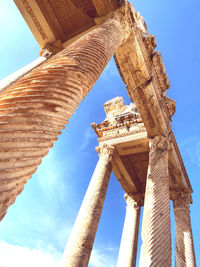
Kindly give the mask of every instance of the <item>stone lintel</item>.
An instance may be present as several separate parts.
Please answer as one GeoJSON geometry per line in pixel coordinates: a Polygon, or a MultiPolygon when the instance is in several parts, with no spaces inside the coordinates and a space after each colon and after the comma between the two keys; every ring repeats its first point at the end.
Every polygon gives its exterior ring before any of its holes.
{"type": "Polygon", "coordinates": [[[135,208],[140,207],[144,205],[144,193],[133,193],[129,192],[128,195],[126,192],[124,196],[124,197],[126,201],[127,205],[134,206],[135,208]]]}
{"type": "Polygon", "coordinates": [[[121,0],[113,1],[114,0],[108,1],[96,0],[92,0],[93,3],[96,9],[99,16],[103,16],[107,14],[108,12],[113,11],[119,7],[120,7],[120,5],[125,1],[121,0]]]}
{"type": "Polygon", "coordinates": [[[67,0],[63,2],[59,0],[59,4],[56,4],[56,1],[36,0],[14,0],[15,3],[26,22],[41,48],[44,48],[47,44],[55,42],[57,40],[61,40],[61,42],[65,44],[64,47],[68,44],[74,41],[77,36],[79,37],[84,34],[89,30],[93,29],[96,25],[95,18],[105,16],[110,12],[114,12],[117,8],[118,9],[124,4],[124,0],[113,0],[105,1],[97,0],[87,1],[67,0]],[[79,21],[77,22],[76,16],[79,16],[79,21]]]}
{"type": "Polygon", "coordinates": [[[192,193],[193,192],[191,184],[185,168],[183,160],[181,155],[173,132],[172,133],[171,131],[170,136],[172,147],[172,149],[169,156],[170,156],[169,160],[170,160],[174,174],[175,177],[176,175],[176,183],[179,184],[179,188],[185,188],[183,189],[188,190],[192,193]]]}
{"type": "Polygon", "coordinates": [[[14,0],[14,1],[17,6],[19,10],[33,34],[41,48],[44,48],[48,43],[52,43],[56,41],[56,39],[57,39],[48,23],[48,22],[43,13],[38,5],[36,0],[14,0]]]}
{"type": "Polygon", "coordinates": [[[116,63],[123,80],[127,86],[127,90],[131,100],[135,102],[143,120],[145,126],[147,130],[148,136],[152,137],[161,134],[167,136],[171,131],[171,118],[175,110],[175,102],[166,98],[166,90],[170,87],[169,82],[160,53],[154,50],[156,46],[155,37],[148,33],[146,25],[143,18],[132,8],[130,12],[130,17],[132,17],[132,21],[131,26],[132,30],[129,37],[118,49],[115,55],[116,63]]]}

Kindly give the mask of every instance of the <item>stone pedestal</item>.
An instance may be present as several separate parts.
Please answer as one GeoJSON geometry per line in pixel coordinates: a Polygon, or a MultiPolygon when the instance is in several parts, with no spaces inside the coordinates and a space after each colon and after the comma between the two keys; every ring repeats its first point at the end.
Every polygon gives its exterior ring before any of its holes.
{"type": "Polygon", "coordinates": [[[137,251],[138,238],[139,226],[140,217],[141,203],[142,202],[136,201],[130,196],[126,194],[125,193],[125,198],[127,205],[126,210],[126,214],[123,231],[122,236],[119,253],[117,265],[117,267],[134,267],[136,263],[137,251]]]}
{"type": "Polygon", "coordinates": [[[194,249],[192,231],[191,227],[190,212],[190,194],[189,192],[179,191],[181,190],[177,191],[173,194],[173,201],[175,220],[175,263],[176,267],[188,267],[186,266],[195,267],[196,265],[194,249]]]}
{"type": "Polygon", "coordinates": [[[171,266],[171,247],[170,214],[169,182],[168,163],[168,156],[169,144],[167,139],[161,136],[157,136],[154,138],[149,140],[150,149],[149,160],[149,165],[148,170],[146,187],[144,205],[144,210],[142,228],[142,240],[143,242],[141,252],[140,263],[140,267],[155,266],[155,267],[164,266],[171,266]]]}
{"type": "Polygon", "coordinates": [[[100,157],[96,167],[90,183],[83,201],[78,215],[70,236],[64,253],[62,262],[61,267],[84,267],[88,266],[88,264],[94,241],[105,197],[112,168],[112,163],[111,163],[113,152],[114,147],[103,146],[98,148],[99,155],[100,157]]]}

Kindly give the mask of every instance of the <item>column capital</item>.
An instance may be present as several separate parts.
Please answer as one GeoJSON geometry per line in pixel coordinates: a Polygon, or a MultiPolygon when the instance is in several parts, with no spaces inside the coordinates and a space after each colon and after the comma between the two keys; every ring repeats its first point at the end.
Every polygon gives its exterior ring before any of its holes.
{"type": "Polygon", "coordinates": [[[155,152],[163,152],[171,150],[171,143],[169,138],[167,137],[165,137],[161,135],[158,135],[153,138],[151,138],[149,139],[150,153],[155,152]]]}
{"type": "Polygon", "coordinates": [[[109,160],[107,161],[112,161],[114,151],[115,147],[110,145],[104,144],[102,144],[95,148],[95,149],[98,153],[100,158],[101,157],[105,157],[109,160]]]}
{"type": "Polygon", "coordinates": [[[178,189],[180,190],[173,190],[171,193],[171,197],[173,201],[174,208],[183,207],[188,207],[191,201],[191,195],[190,191],[186,190],[182,189],[184,190],[178,189]]]}
{"type": "Polygon", "coordinates": [[[48,58],[54,54],[55,54],[61,50],[63,49],[62,44],[60,40],[58,40],[52,43],[47,43],[45,47],[40,51],[39,55],[42,56],[46,58],[48,58]]]}
{"type": "Polygon", "coordinates": [[[95,18],[95,23],[97,24],[101,24],[107,21],[112,19],[118,22],[121,26],[124,33],[124,36],[123,41],[125,41],[130,35],[132,29],[131,26],[132,20],[131,22],[130,9],[130,4],[127,2],[124,3],[124,4],[115,11],[113,12],[109,12],[107,15],[98,17],[95,18]]]}
{"type": "Polygon", "coordinates": [[[127,204],[127,206],[131,207],[138,208],[142,206],[143,206],[144,200],[144,195],[145,194],[139,193],[132,194],[134,193],[129,194],[125,193],[124,197],[127,204]]]}

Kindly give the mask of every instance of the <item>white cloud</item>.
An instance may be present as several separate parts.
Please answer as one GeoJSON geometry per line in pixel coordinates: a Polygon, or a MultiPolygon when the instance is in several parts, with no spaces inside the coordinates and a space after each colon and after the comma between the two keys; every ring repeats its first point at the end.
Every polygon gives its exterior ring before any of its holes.
{"type": "Polygon", "coordinates": [[[102,79],[105,80],[113,79],[118,77],[119,75],[116,65],[113,58],[112,58],[108,64],[107,65],[101,76],[102,79]]]}
{"type": "MultiPolygon", "coordinates": [[[[41,242],[37,241],[35,242],[36,248],[31,249],[27,247],[23,246],[15,245],[2,241],[0,241],[0,267],[55,267],[59,267],[61,262],[62,254],[56,250],[54,246],[50,244],[45,244],[45,250],[44,245],[42,241],[41,242]]],[[[113,254],[116,250],[115,248],[100,249],[99,247],[92,250],[91,259],[90,257],[89,267],[113,267],[117,264],[114,259],[113,254]]]]}
{"type": "Polygon", "coordinates": [[[111,250],[108,256],[107,253],[104,253],[97,249],[93,249],[90,260],[89,267],[108,267],[106,266],[112,267],[116,266],[115,260],[114,262],[112,255],[112,254],[111,250]]]}
{"type": "Polygon", "coordinates": [[[0,241],[0,267],[32,267],[54,267],[58,266],[61,258],[61,254],[59,253],[51,246],[48,247],[48,251],[43,251],[36,249],[30,249],[26,247],[16,246],[18,245],[12,245],[2,241],[0,241]]]}
{"type": "Polygon", "coordinates": [[[57,198],[55,199],[62,201],[64,201],[69,194],[70,192],[70,187],[69,189],[70,184],[65,182],[63,178],[65,177],[66,179],[66,173],[69,174],[70,172],[67,168],[71,168],[70,165],[70,160],[66,159],[58,160],[57,154],[52,151],[49,151],[49,154],[45,157],[36,174],[37,179],[42,189],[48,198],[53,199],[57,198]],[[68,166],[63,162],[68,162],[68,166]],[[64,172],[65,170],[65,174],[64,176],[64,172]]]}
{"type": "Polygon", "coordinates": [[[200,168],[200,136],[193,136],[187,139],[181,144],[180,143],[180,148],[183,147],[185,151],[190,158],[191,162],[199,166],[200,168]]]}
{"type": "Polygon", "coordinates": [[[80,146],[79,150],[82,151],[86,149],[90,142],[92,138],[96,138],[96,136],[94,132],[94,131],[91,126],[87,128],[82,139],[83,139],[82,145],[80,146]]]}
{"type": "MultiPolygon", "coordinates": [[[[39,267],[56,267],[60,266],[60,262],[63,255],[57,251],[51,244],[47,245],[45,250],[41,248],[40,244],[37,243],[37,248],[29,249],[31,248],[5,243],[7,242],[0,241],[0,267],[39,267]]],[[[112,255],[112,251],[106,251],[109,253],[102,252],[98,249],[93,249],[89,263],[89,267],[114,267],[116,263],[113,259],[112,255]]]]}

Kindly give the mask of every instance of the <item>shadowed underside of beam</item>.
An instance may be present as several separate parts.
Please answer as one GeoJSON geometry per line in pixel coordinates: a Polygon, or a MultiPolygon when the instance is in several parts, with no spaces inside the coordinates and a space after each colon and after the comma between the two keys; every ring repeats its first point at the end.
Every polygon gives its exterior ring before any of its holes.
{"type": "Polygon", "coordinates": [[[62,51],[3,91],[0,95],[0,197],[0,219],[2,219],[6,213],[8,207],[15,201],[16,197],[23,189],[25,184],[36,170],[42,159],[53,145],[61,131],[80,103],[92,87],[121,42],[123,38],[123,31],[119,22],[113,19],[111,19],[77,41],[73,44],[62,51]]]}

